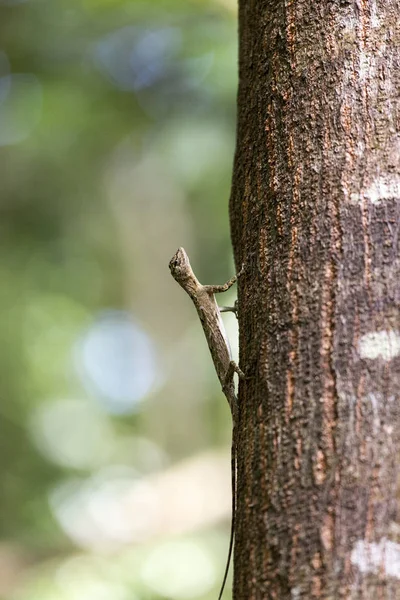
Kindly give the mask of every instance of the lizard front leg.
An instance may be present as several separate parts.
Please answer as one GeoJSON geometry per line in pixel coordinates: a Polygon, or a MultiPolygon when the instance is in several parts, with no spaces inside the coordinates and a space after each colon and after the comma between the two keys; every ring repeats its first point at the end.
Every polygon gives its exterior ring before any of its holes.
{"type": "Polygon", "coordinates": [[[237,280],[244,272],[244,266],[242,266],[242,267],[238,274],[234,276],[230,279],[224,284],[220,285],[205,285],[204,288],[207,292],[211,294],[222,293],[228,290],[237,280]]]}
{"type": "Polygon", "coordinates": [[[229,280],[224,284],[220,285],[205,285],[203,286],[204,288],[209,294],[222,293],[228,290],[237,280],[237,276],[235,275],[229,280]]]}

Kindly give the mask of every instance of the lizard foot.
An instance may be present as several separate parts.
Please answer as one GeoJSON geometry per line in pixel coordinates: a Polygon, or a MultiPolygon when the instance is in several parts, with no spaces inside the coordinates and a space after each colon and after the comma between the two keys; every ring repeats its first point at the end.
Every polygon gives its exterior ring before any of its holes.
{"type": "Polygon", "coordinates": [[[243,380],[247,378],[246,376],[243,372],[239,367],[235,361],[231,360],[229,366],[226,378],[227,381],[232,377],[235,372],[238,374],[239,378],[243,380]]]}

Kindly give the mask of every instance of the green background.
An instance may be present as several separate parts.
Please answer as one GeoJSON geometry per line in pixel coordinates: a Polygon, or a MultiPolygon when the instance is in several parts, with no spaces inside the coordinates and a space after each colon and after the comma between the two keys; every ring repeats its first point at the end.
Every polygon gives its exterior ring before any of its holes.
{"type": "MultiPolygon", "coordinates": [[[[138,598],[216,598],[227,555],[230,515],[229,463],[230,419],[193,306],[170,276],[167,263],[179,245],[185,246],[200,281],[221,284],[234,273],[229,237],[228,202],[234,145],[237,72],[236,4],[230,0],[153,0],[149,1],[85,0],[0,0],[0,299],[1,370],[0,453],[1,485],[0,598],[24,600],[134,600],[138,598]]],[[[230,314],[223,316],[234,348],[237,336],[235,318],[230,314]]],[[[222,298],[223,305],[234,302],[234,288],[222,298]]]]}

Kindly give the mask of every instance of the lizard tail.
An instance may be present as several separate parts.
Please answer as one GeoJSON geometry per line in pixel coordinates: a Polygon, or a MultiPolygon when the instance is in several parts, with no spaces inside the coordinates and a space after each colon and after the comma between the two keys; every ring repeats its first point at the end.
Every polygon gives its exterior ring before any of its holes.
{"type": "Polygon", "coordinates": [[[233,432],[232,440],[231,453],[231,475],[232,497],[232,509],[231,526],[229,547],[227,560],[223,579],[221,587],[218,598],[218,600],[221,600],[224,590],[230,566],[234,542],[235,526],[236,502],[236,453],[235,432],[233,432]]]}

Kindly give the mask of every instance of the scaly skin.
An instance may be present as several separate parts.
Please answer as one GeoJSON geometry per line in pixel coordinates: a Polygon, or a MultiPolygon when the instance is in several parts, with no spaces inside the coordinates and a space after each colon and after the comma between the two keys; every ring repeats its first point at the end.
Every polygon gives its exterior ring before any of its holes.
{"type": "Polygon", "coordinates": [[[195,276],[190,264],[188,256],[183,248],[179,248],[169,263],[169,267],[174,278],[188,294],[192,299],[200,319],[211,354],[216,372],[231,410],[233,425],[231,456],[232,490],[232,511],[231,532],[227,563],[218,600],[222,597],[229,569],[232,554],[235,526],[236,500],[236,469],[237,457],[236,430],[238,407],[234,384],[234,372],[238,373],[239,377],[244,378],[244,375],[232,358],[229,343],[217,303],[214,294],[226,291],[236,282],[236,275],[223,285],[202,285],[195,276]]]}

